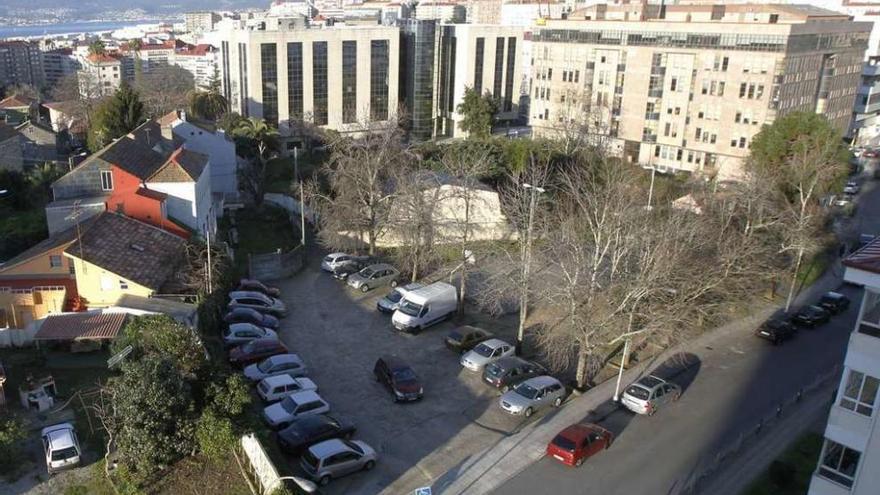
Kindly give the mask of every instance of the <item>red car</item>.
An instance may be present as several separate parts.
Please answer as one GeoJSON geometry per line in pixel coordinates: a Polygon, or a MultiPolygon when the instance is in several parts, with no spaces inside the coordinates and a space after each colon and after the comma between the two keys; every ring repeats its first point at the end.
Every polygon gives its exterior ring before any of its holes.
{"type": "Polygon", "coordinates": [[[285,354],[289,352],[285,345],[275,338],[259,338],[234,348],[229,353],[229,362],[233,365],[243,366],[261,361],[266,358],[279,354],[285,354]]]}
{"type": "Polygon", "coordinates": [[[610,446],[613,440],[613,433],[595,424],[574,424],[564,429],[548,444],[546,454],[565,464],[573,466],[581,466],[585,459],[610,446]]]}

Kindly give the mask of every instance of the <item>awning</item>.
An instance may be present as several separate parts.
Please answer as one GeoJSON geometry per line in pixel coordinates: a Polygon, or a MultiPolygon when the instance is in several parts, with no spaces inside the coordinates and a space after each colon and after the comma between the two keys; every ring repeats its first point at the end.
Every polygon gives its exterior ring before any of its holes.
{"type": "Polygon", "coordinates": [[[105,313],[87,312],[85,313],[77,313],[54,315],[47,317],[35,335],[33,340],[86,340],[113,339],[118,335],[127,315],[123,313],[105,313]]]}

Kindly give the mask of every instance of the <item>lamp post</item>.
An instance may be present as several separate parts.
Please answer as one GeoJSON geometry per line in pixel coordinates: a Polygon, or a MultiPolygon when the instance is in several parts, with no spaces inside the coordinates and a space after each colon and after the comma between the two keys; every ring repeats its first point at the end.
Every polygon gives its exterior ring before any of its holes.
{"type": "Polygon", "coordinates": [[[534,215],[537,199],[537,194],[544,193],[546,189],[523,182],[522,187],[530,191],[531,193],[527,226],[526,241],[523,247],[522,259],[523,258],[520,302],[519,315],[519,321],[516,344],[516,354],[521,356],[524,336],[525,322],[527,318],[528,294],[528,282],[530,273],[531,255],[531,248],[533,235],[534,215]]]}

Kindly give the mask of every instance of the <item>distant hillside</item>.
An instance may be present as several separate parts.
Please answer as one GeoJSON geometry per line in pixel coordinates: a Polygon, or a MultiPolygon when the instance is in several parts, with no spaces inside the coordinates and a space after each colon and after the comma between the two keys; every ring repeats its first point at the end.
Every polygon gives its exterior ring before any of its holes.
{"type": "MultiPolygon", "coordinates": [[[[132,9],[142,9],[147,13],[153,15],[165,15],[197,10],[230,10],[257,7],[269,7],[270,0],[166,0],[128,0],[124,2],[117,0],[80,0],[75,2],[75,9],[85,18],[95,18],[103,12],[109,12],[132,9]]],[[[43,9],[50,9],[71,8],[74,4],[69,0],[1,0],[0,5],[0,15],[8,15],[12,12],[21,9],[31,11],[43,9]]]]}

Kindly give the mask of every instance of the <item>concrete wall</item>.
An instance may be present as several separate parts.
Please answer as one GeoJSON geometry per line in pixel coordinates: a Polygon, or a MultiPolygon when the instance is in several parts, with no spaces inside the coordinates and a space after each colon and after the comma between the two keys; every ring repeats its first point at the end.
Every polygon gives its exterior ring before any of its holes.
{"type": "Polygon", "coordinates": [[[211,179],[211,190],[216,193],[222,193],[226,195],[238,195],[237,159],[235,151],[235,145],[232,140],[227,138],[224,132],[219,130],[215,133],[211,133],[190,123],[178,120],[174,125],[173,130],[175,135],[185,140],[184,148],[193,151],[208,155],[210,159],[211,179]]]}
{"type": "Polygon", "coordinates": [[[0,143],[0,170],[22,170],[23,166],[22,145],[23,138],[19,135],[17,135],[0,143]]]}
{"type": "Polygon", "coordinates": [[[89,308],[112,306],[122,295],[127,294],[148,297],[154,294],[152,290],[124,279],[120,276],[88,262],[66,255],[74,260],[78,292],[85,300],[89,308]],[[120,282],[127,284],[127,288],[122,288],[120,282]]]}

